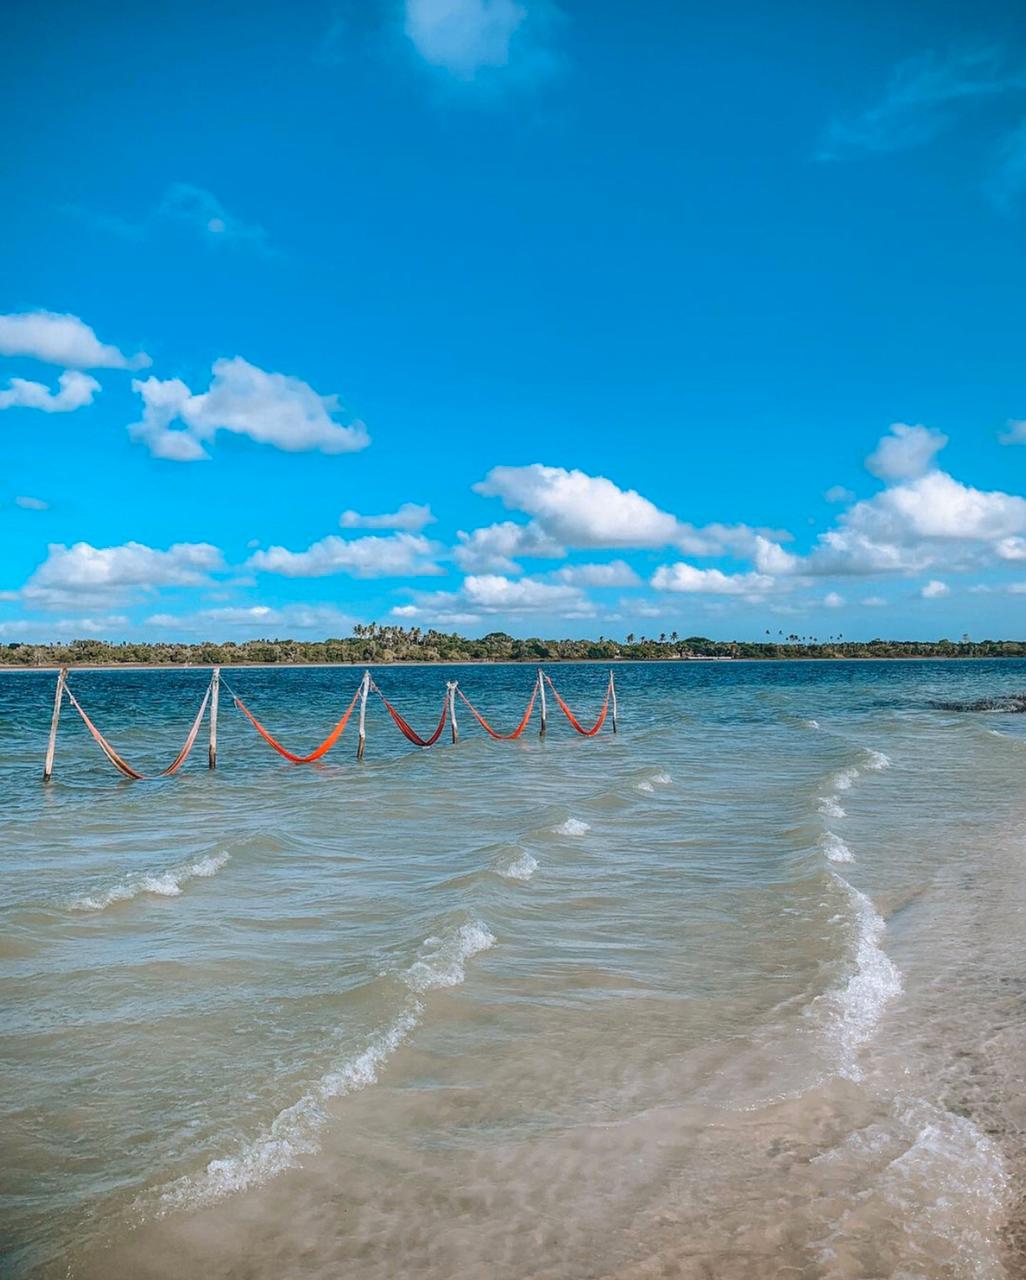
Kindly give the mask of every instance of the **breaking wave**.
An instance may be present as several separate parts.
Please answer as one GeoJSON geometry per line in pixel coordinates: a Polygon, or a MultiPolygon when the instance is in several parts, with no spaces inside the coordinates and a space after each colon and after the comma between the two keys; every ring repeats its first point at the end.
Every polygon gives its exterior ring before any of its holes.
{"type": "Polygon", "coordinates": [[[552,829],[555,834],[568,835],[582,835],[586,833],[591,829],[589,824],[574,817],[570,817],[552,829]]]}
{"type": "Polygon", "coordinates": [[[115,903],[128,901],[145,894],[168,897],[180,896],[183,884],[192,879],[212,877],[229,861],[230,853],[223,851],[179,864],[162,872],[140,873],[128,876],[104,891],[76,897],[67,903],[68,909],[80,911],[101,911],[115,903]]]}
{"type": "Polygon", "coordinates": [[[854,855],[848,846],[833,832],[827,830],[820,841],[820,845],[826,857],[832,861],[839,862],[850,862],[854,860],[854,855]]]}

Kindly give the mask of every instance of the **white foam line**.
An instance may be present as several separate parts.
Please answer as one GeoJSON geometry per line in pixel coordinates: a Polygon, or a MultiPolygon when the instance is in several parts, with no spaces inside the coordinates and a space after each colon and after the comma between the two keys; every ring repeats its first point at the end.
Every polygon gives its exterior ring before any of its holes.
{"type": "Polygon", "coordinates": [[[421,946],[418,959],[399,975],[412,994],[397,1017],[360,1052],[342,1059],[320,1078],[293,1104],[279,1112],[268,1127],[234,1156],[212,1160],[200,1175],[187,1175],[173,1181],[158,1193],[157,1212],[159,1216],[178,1209],[208,1204],[264,1182],[299,1164],[302,1156],[318,1151],[320,1133],[329,1119],[327,1104],[376,1083],[383,1066],[419,1023],[425,1007],[418,996],[425,991],[458,985],[465,979],[465,963],[470,957],[494,945],[495,939],[485,924],[472,921],[443,937],[430,937],[421,946]]]}
{"type": "Polygon", "coordinates": [[[179,896],[182,891],[182,885],[192,879],[211,877],[226,864],[231,856],[226,850],[177,865],[162,872],[140,873],[126,877],[103,892],[81,896],[68,902],[69,909],[79,911],[101,911],[117,902],[129,901],[141,895],[146,894],[168,897],[179,896]]]}
{"type": "Polygon", "coordinates": [[[845,985],[822,997],[829,1012],[829,1026],[839,1052],[841,1075],[856,1081],[861,1080],[863,1073],[858,1061],[859,1051],[872,1036],[887,1004],[902,991],[901,973],[883,950],[880,944],[886,926],[870,899],[834,872],[837,882],[847,894],[854,912],[853,971],[845,985]]]}
{"type": "Polygon", "coordinates": [[[881,771],[890,767],[892,762],[890,758],[883,752],[869,748],[864,748],[867,758],[867,767],[876,771],[881,771]]]}
{"type": "Polygon", "coordinates": [[[819,812],[825,816],[835,818],[842,818],[846,816],[846,812],[834,796],[825,796],[819,798],[819,812]]]}

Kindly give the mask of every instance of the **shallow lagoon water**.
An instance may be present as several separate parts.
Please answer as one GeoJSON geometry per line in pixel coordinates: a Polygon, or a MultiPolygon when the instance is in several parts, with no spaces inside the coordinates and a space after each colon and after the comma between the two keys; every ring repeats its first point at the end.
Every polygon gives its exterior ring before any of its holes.
{"type": "MultiPolygon", "coordinates": [[[[1024,1274],[1026,971],[1026,724],[1003,709],[968,713],[937,705],[1016,695],[1026,689],[1026,663],[1012,662],[628,664],[617,669],[622,732],[580,741],[552,707],[550,735],[496,744],[462,716],[460,744],[414,753],[372,702],[366,763],[356,765],[353,729],[323,764],[298,769],[277,758],[224,698],[218,771],[208,772],[202,749],[173,780],[122,783],[66,708],[52,786],[39,784],[54,681],[45,672],[0,675],[4,886],[0,948],[4,1265],[14,1277],[471,1277],[1014,1276],[1024,1274]]],[[[81,672],[72,673],[77,697],[133,764],[157,769],[173,757],[207,682],[204,671],[81,672]]],[[[309,750],[349,703],[359,670],[232,669],[226,679],[290,748],[309,750]]],[[[435,724],[446,679],[456,679],[499,728],[515,724],[534,675],[525,666],[380,668],[381,687],[418,729],[435,724]]],[[[598,711],[605,669],[561,664],[551,674],[582,719],[598,711]]]]}

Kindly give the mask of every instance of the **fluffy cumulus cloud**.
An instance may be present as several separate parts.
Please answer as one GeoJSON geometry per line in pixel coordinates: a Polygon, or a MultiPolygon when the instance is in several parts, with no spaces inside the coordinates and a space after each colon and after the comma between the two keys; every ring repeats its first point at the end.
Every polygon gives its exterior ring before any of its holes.
{"type": "Polygon", "coordinates": [[[46,558],[30,577],[18,595],[22,600],[44,607],[93,607],[95,602],[108,603],[165,587],[185,587],[207,584],[211,574],[223,571],[225,567],[221,550],[207,543],[180,543],[163,550],[132,542],[110,547],[95,547],[85,541],[72,545],[50,544],[46,558]]]}
{"type": "Polygon", "coordinates": [[[37,619],[17,619],[0,622],[0,638],[43,644],[50,643],[55,636],[66,638],[81,638],[106,635],[122,631],[130,625],[128,617],[118,614],[96,617],[84,616],[43,620],[37,619]]]}
{"type": "Polygon", "coordinates": [[[866,466],[871,472],[887,482],[915,479],[923,475],[933,467],[935,455],[948,444],[948,438],[941,433],[920,425],[896,423],[890,427],[890,433],[881,440],[876,449],[866,460],[866,466]]]}
{"type": "Polygon", "coordinates": [[[101,343],[91,328],[76,316],[45,311],[0,315],[0,354],[7,356],[21,356],[74,369],[104,368],[137,369],[150,365],[150,358],[143,352],[129,358],[114,346],[101,343]]]}
{"type": "Polygon", "coordinates": [[[101,385],[93,377],[76,370],[68,370],[60,375],[56,392],[44,384],[19,378],[12,378],[7,389],[0,391],[0,410],[18,407],[37,409],[49,413],[69,412],[90,404],[101,385]]]}
{"type": "Polygon", "coordinates": [[[775,581],[772,576],[755,572],[729,574],[716,569],[702,569],[681,561],[675,564],[658,567],[650,582],[656,590],[680,593],[730,596],[763,597],[775,587],[775,581]]]}
{"type": "Polygon", "coordinates": [[[258,551],[247,562],[249,568],[293,578],[320,577],[342,573],[361,578],[375,578],[436,575],[443,572],[435,559],[440,549],[437,544],[420,535],[400,532],[390,536],[370,536],[348,540],[332,534],[313,544],[306,551],[294,552],[280,546],[258,551]]]}
{"type": "Polygon", "coordinates": [[[622,489],[608,478],[538,463],[520,467],[496,466],[474,488],[480,495],[499,497],[507,508],[532,516],[534,525],[556,545],[579,548],[654,548],[672,545],[692,555],[718,555],[728,551],[742,553],[753,550],[757,533],[747,526],[715,524],[699,528],[682,522],[634,490],[622,489]]]}
{"type": "Polygon", "coordinates": [[[163,380],[152,377],[131,384],[143,399],[143,417],[129,428],[133,438],[145,443],[154,456],[174,461],[195,461],[208,457],[206,447],[221,429],[287,451],[317,450],[331,455],[359,450],[370,443],[363,423],[341,424],[333,417],[341,411],[337,395],[322,396],[300,379],[260,369],[240,357],[215,361],[209,389],[196,395],[179,379],[163,380]]]}
{"type": "Polygon", "coordinates": [[[951,593],[948,585],[942,581],[938,580],[931,580],[924,585],[921,590],[921,596],[925,599],[936,599],[944,597],[951,593]]]}
{"type": "Polygon", "coordinates": [[[476,621],[485,616],[501,614],[511,616],[536,614],[567,619],[590,617],[594,615],[594,608],[584,592],[575,586],[527,577],[514,579],[500,574],[471,574],[465,578],[459,590],[417,594],[413,605],[400,606],[392,611],[394,617],[407,619],[424,618],[437,624],[454,625],[476,621]]]}
{"type": "Polygon", "coordinates": [[[458,544],[454,549],[454,557],[460,568],[468,572],[515,574],[522,570],[514,557],[560,558],[566,555],[565,549],[534,522],[522,525],[507,521],[476,529],[470,533],[458,531],[458,544]]]}
{"type": "Polygon", "coordinates": [[[429,64],[444,69],[459,78],[470,80],[483,69],[504,67],[509,64],[514,40],[529,16],[526,6],[513,0],[405,0],[405,32],[419,55],[429,64]]]}
{"type": "Polygon", "coordinates": [[[353,510],[344,511],[339,519],[340,527],[348,529],[382,529],[418,532],[428,525],[436,521],[429,505],[420,505],[408,502],[402,504],[395,512],[373,515],[365,515],[353,510]]]}

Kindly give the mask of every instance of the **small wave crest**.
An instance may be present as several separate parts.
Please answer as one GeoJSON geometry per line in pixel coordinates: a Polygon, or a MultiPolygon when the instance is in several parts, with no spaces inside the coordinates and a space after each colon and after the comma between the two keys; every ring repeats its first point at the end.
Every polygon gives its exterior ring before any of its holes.
{"type": "Polygon", "coordinates": [[[69,909],[79,911],[101,911],[115,903],[129,901],[144,894],[168,897],[179,896],[182,891],[182,885],[192,879],[213,877],[229,860],[230,854],[223,850],[217,853],[181,863],[162,872],[140,873],[126,877],[103,891],[74,898],[67,903],[69,909]]]}
{"type": "Polygon", "coordinates": [[[378,1036],[361,1052],[340,1061],[321,1077],[298,1101],[281,1111],[262,1134],[233,1157],[211,1160],[201,1174],[179,1178],[164,1188],[158,1198],[158,1213],[163,1214],[177,1209],[211,1203],[263,1182],[297,1165],[301,1156],[318,1150],[318,1133],[328,1119],[325,1106],[330,1100],[343,1097],[376,1082],[382,1066],[415,1027],[423,1010],[419,1001],[412,1001],[388,1028],[378,1036]]]}
{"type": "Polygon", "coordinates": [[[860,775],[859,769],[853,766],[841,770],[836,773],[831,780],[832,786],[835,791],[841,792],[849,790],[860,775]]]}
{"type": "Polygon", "coordinates": [[[553,828],[554,834],[567,835],[582,835],[586,833],[591,829],[589,824],[581,820],[574,817],[569,817],[562,823],[553,828]]]}
{"type": "Polygon", "coordinates": [[[860,1049],[871,1038],[887,1004],[902,991],[901,974],[880,945],[886,925],[868,897],[839,876],[834,876],[848,897],[853,913],[853,971],[844,986],[820,997],[828,1011],[830,1031],[837,1045],[840,1059],[840,1073],[851,1080],[860,1081],[863,1075],[858,1059],[860,1049]]]}
{"type": "Polygon", "coordinates": [[[851,850],[843,840],[831,831],[826,831],[820,841],[820,845],[826,857],[832,861],[839,862],[854,862],[854,856],[851,850]]]}
{"type": "Polygon", "coordinates": [[[819,730],[821,727],[818,721],[815,719],[810,718],[803,721],[804,728],[805,727],[812,730],[819,730]]]}
{"type": "Polygon", "coordinates": [[[459,985],[465,980],[465,962],[473,956],[495,945],[495,937],[483,923],[475,921],[465,924],[450,934],[440,937],[431,936],[421,945],[417,960],[402,973],[402,979],[411,990],[418,992],[459,985]]]}
{"type": "Polygon", "coordinates": [[[499,874],[505,878],[525,882],[531,879],[539,864],[536,858],[526,851],[521,851],[518,855],[499,869],[499,874]]]}
{"type": "Polygon", "coordinates": [[[884,752],[869,748],[865,748],[867,760],[867,767],[876,771],[881,771],[890,767],[892,762],[890,758],[884,752]]]}
{"type": "Polygon", "coordinates": [[[846,816],[846,812],[834,796],[824,796],[819,799],[818,806],[820,814],[827,817],[836,818],[842,818],[846,816]]]}

